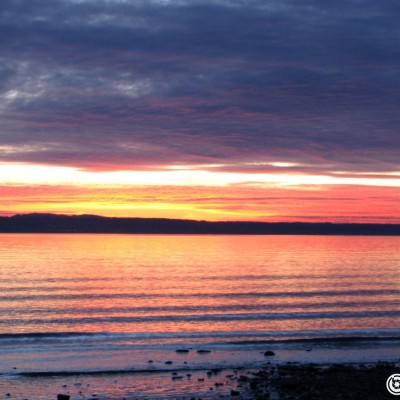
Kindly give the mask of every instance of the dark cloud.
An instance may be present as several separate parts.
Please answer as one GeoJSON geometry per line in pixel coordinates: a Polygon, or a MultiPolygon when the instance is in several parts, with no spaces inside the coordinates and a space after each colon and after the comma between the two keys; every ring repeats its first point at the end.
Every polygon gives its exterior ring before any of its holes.
{"type": "Polygon", "coordinates": [[[395,0],[380,2],[369,0],[344,2],[315,0],[245,1],[196,1],[174,0],[145,1],[1,0],[0,12],[0,161],[23,161],[73,165],[88,168],[139,168],[144,165],[215,163],[242,165],[252,161],[285,161],[313,165],[312,170],[384,171],[397,169],[400,156],[399,114],[400,100],[398,66],[400,61],[398,19],[400,15],[400,4],[395,0]]]}

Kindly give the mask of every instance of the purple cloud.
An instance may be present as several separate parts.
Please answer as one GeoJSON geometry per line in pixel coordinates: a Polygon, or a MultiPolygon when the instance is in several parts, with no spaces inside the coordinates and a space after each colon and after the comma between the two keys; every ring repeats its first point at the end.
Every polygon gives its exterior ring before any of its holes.
{"type": "Polygon", "coordinates": [[[394,0],[379,3],[371,0],[342,4],[332,1],[283,0],[278,3],[261,1],[101,1],[33,0],[29,2],[2,0],[0,7],[0,161],[18,161],[70,165],[96,169],[137,168],[167,164],[226,164],[239,169],[251,161],[268,162],[282,161],[309,165],[309,171],[398,171],[400,140],[398,129],[400,121],[398,27],[400,5],[394,0]]]}

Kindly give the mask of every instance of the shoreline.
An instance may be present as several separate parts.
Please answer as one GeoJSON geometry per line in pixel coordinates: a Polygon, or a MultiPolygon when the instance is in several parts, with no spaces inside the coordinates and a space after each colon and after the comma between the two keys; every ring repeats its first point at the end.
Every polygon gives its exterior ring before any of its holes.
{"type": "Polygon", "coordinates": [[[355,342],[346,340],[341,345],[327,346],[317,342],[312,344],[294,343],[287,347],[279,343],[275,346],[259,343],[236,348],[216,348],[212,346],[200,346],[209,349],[198,352],[193,348],[169,346],[167,350],[160,352],[153,348],[143,353],[132,348],[110,353],[107,360],[106,354],[74,352],[54,352],[55,348],[48,352],[22,352],[19,357],[12,353],[9,360],[14,362],[0,374],[0,398],[23,400],[46,400],[57,399],[58,394],[70,395],[70,400],[151,400],[176,399],[180,400],[263,399],[271,400],[370,399],[394,399],[386,390],[386,381],[391,374],[400,373],[400,349],[397,341],[385,341],[379,340],[355,342]],[[117,369],[117,363],[130,367],[117,369]],[[51,365],[56,368],[44,368],[51,365]]]}
{"type": "Polygon", "coordinates": [[[97,399],[97,400],[184,399],[190,400],[243,399],[295,400],[342,399],[391,399],[395,398],[386,390],[386,382],[390,375],[400,372],[400,359],[394,362],[322,363],[324,364],[290,362],[283,364],[269,362],[260,368],[238,368],[234,369],[216,368],[195,371],[177,370],[150,373],[82,375],[14,378],[8,381],[0,381],[0,394],[1,398],[20,399],[57,399],[58,394],[70,395],[70,400],[97,399]]]}

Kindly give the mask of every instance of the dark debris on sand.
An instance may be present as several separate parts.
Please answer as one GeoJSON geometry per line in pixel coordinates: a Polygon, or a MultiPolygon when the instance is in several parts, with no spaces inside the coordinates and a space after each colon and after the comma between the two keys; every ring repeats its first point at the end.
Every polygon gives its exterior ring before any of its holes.
{"type": "Polygon", "coordinates": [[[390,375],[400,372],[400,364],[390,363],[376,363],[378,364],[342,365],[321,366],[315,365],[292,365],[272,366],[254,373],[246,382],[254,399],[259,400],[270,399],[289,400],[367,400],[394,399],[394,396],[389,393],[386,388],[386,382],[390,375]]]}

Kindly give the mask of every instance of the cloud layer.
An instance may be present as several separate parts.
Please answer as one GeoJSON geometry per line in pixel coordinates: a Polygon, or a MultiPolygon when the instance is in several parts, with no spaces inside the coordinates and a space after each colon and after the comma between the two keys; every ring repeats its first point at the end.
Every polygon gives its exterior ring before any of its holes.
{"type": "Polygon", "coordinates": [[[0,162],[27,162],[72,166],[97,170],[159,168],[165,165],[220,164],[245,170],[250,162],[258,162],[259,170],[271,170],[271,162],[305,163],[311,171],[331,171],[376,172],[397,171],[400,157],[400,78],[397,70],[400,60],[398,19],[400,15],[400,3],[396,0],[380,2],[370,0],[341,2],[326,0],[235,1],[231,0],[124,1],[120,0],[2,0],[0,6],[0,162]]]}

